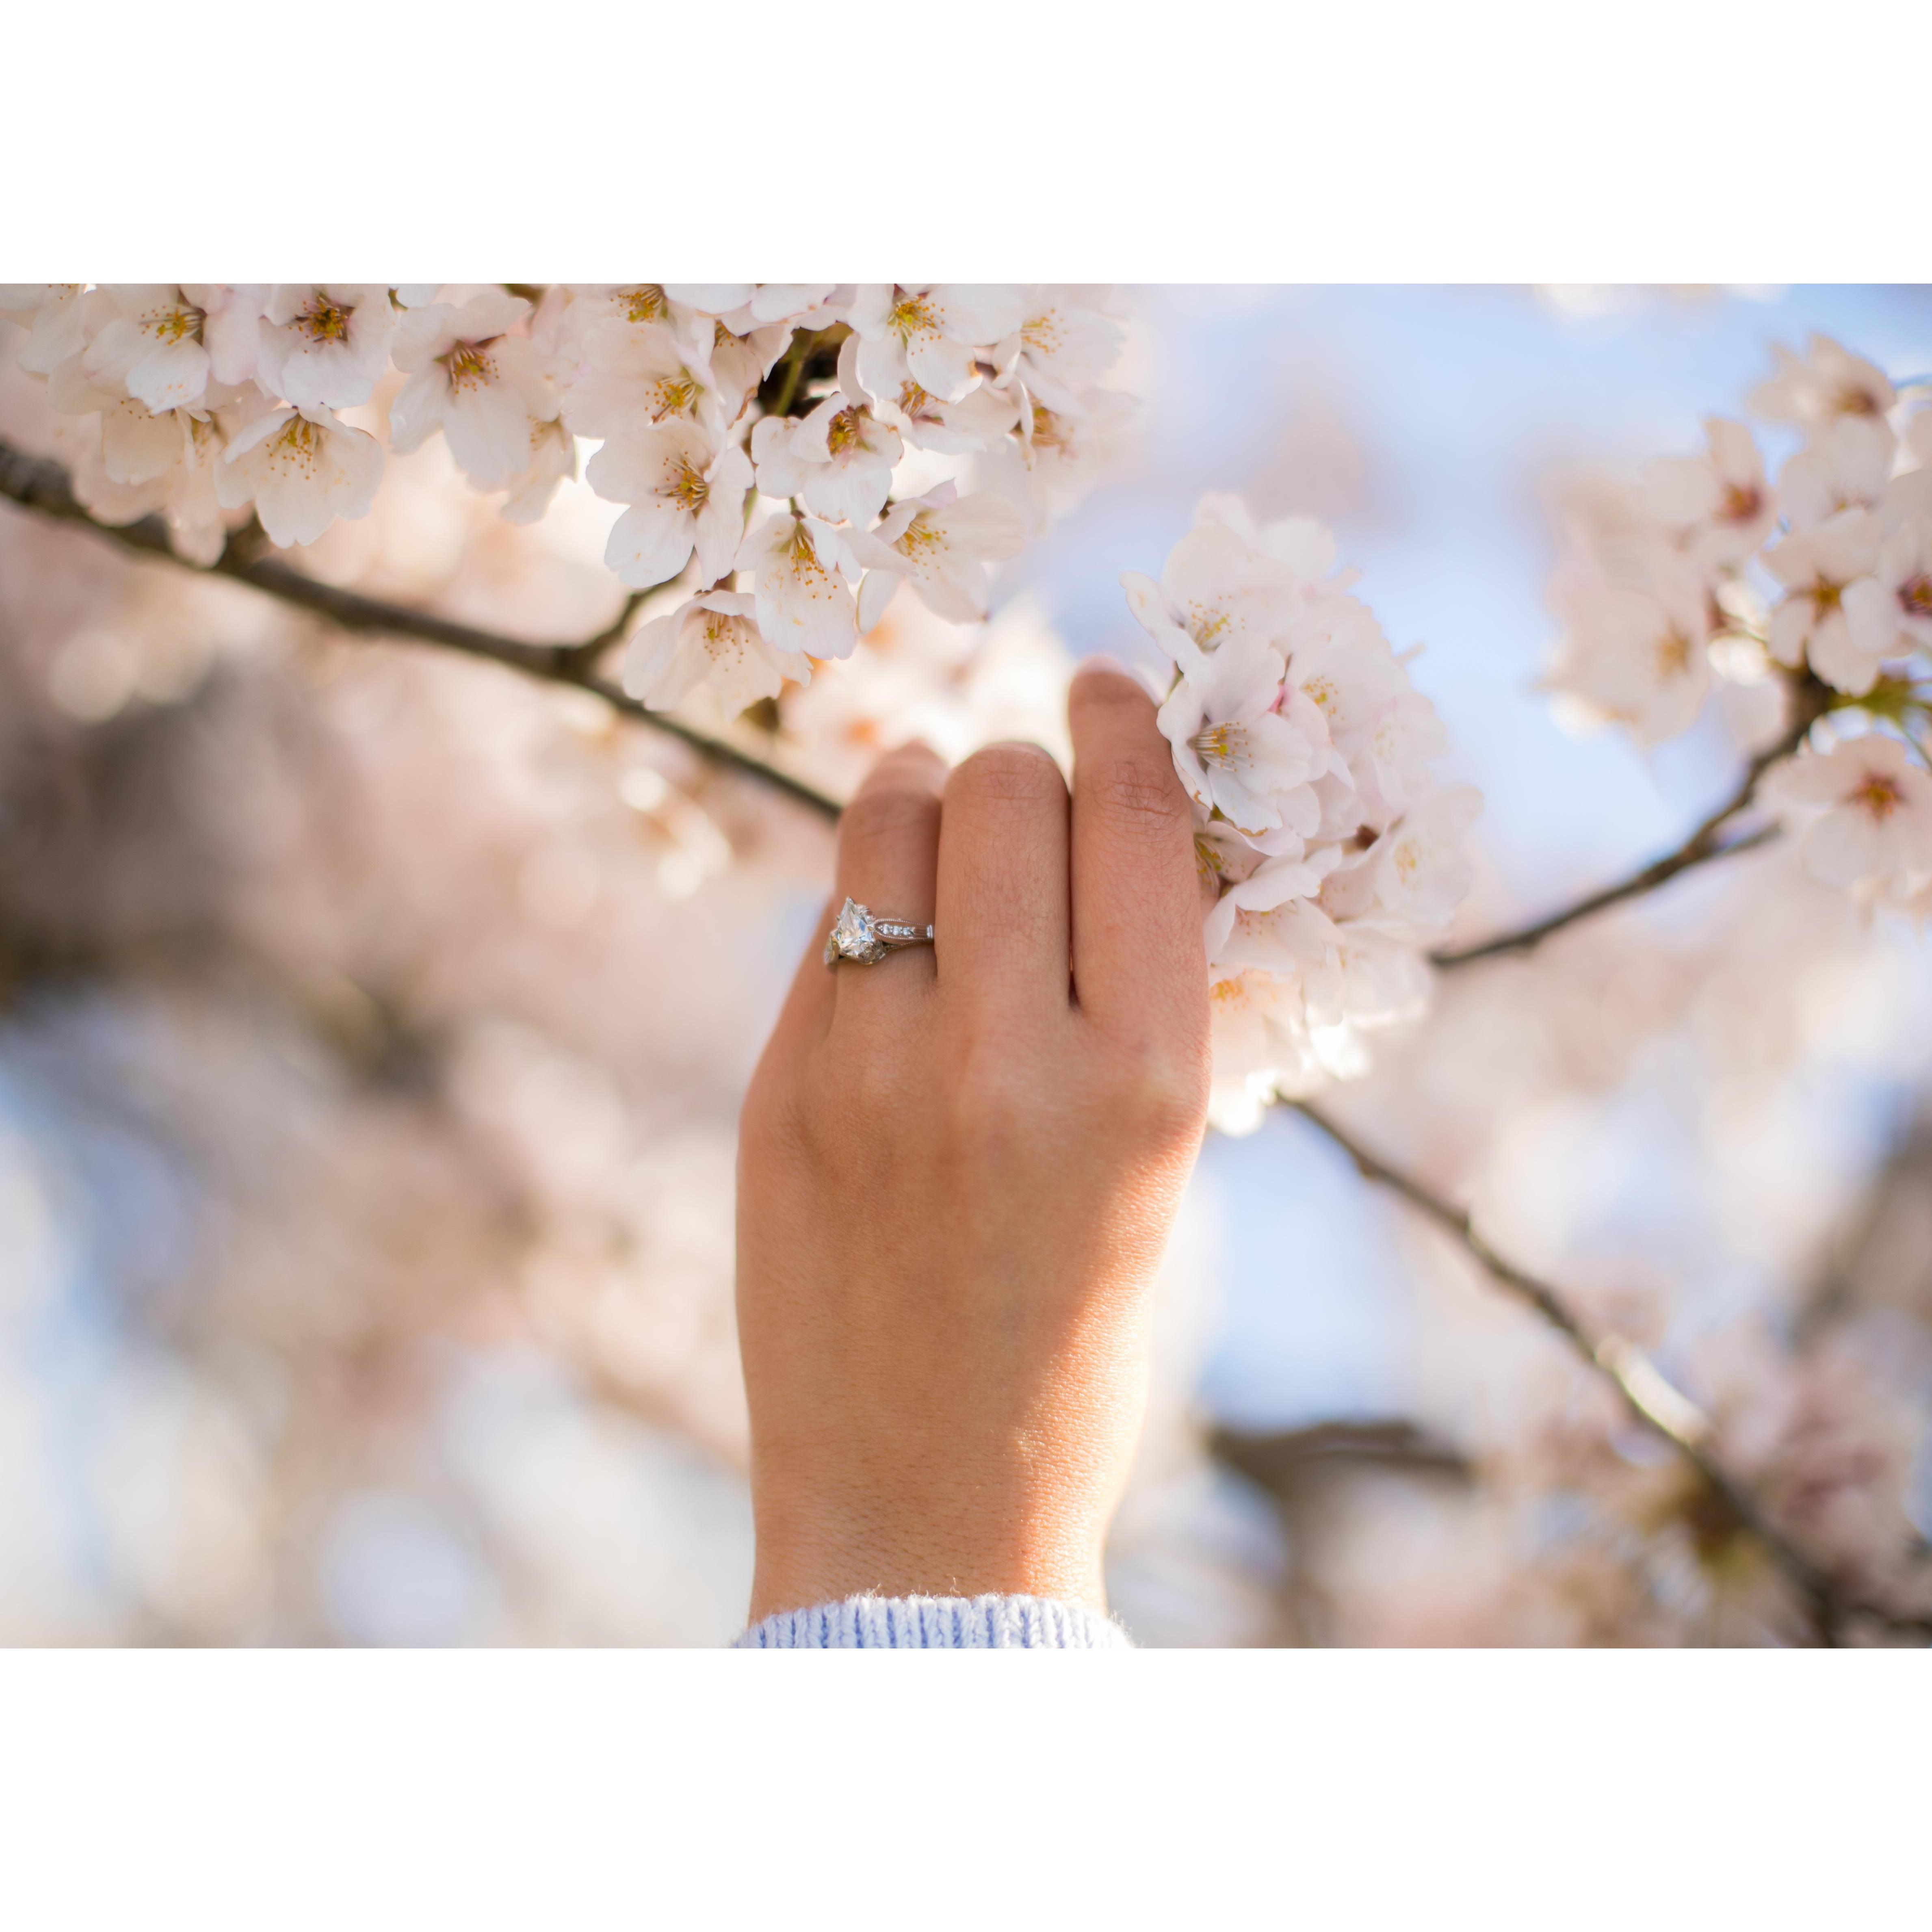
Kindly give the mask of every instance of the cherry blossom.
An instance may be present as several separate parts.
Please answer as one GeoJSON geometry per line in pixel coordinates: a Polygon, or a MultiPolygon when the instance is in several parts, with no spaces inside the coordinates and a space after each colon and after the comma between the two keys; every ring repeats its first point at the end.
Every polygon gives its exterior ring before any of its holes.
{"type": "Polygon", "coordinates": [[[1131,572],[1122,578],[1130,608],[1178,672],[1157,718],[1197,812],[1195,842],[1211,984],[1215,1063],[1210,1118],[1227,1132],[1247,1131],[1276,1095],[1302,1096],[1369,1068],[1368,1035],[1422,1011],[1430,982],[1418,946],[1442,935],[1472,880],[1462,842],[1480,802],[1472,788],[1437,786],[1428,764],[1446,748],[1446,734],[1366,606],[1347,591],[1330,532],[1306,519],[1258,526],[1238,499],[1208,496],[1168,559],[1160,582],[1131,572]]]}
{"type": "Polygon", "coordinates": [[[940,403],[957,402],[980,380],[980,353],[1017,331],[1024,319],[1023,292],[1017,285],[867,284],[856,289],[848,318],[860,341],[858,376],[872,395],[898,396],[908,379],[940,403]]]}
{"type": "Polygon", "coordinates": [[[1766,782],[1766,793],[1790,822],[1804,826],[1804,864],[1811,876],[1828,885],[1845,888],[1868,880],[1894,882],[1910,874],[1932,874],[1932,778],[1898,740],[1873,733],[1842,743],[1828,753],[1806,754],[1778,766],[1766,782]]]}
{"type": "Polygon", "coordinates": [[[874,417],[856,382],[856,338],[848,338],[841,353],[841,386],[800,421],[764,418],[754,428],[752,446],[760,491],[780,499],[801,496],[808,508],[824,519],[868,524],[880,513],[891,487],[892,472],[904,453],[898,433],[874,417]]]}
{"type": "Polygon", "coordinates": [[[1712,607],[1702,574],[1688,556],[1658,548],[1619,581],[1606,581],[1593,569],[1576,570],[1559,580],[1553,596],[1565,626],[1548,682],[1580,700],[1595,716],[1625,725],[1639,744],[1647,747],[1684,733],[1694,722],[1712,687],[1712,607]]]}
{"type": "Polygon", "coordinates": [[[1322,814],[1311,782],[1328,768],[1330,754],[1325,725],[1313,706],[1298,721],[1276,710],[1282,670],[1281,656],[1269,646],[1245,641],[1192,656],[1158,715],[1160,728],[1172,748],[1176,771],[1198,806],[1221,814],[1250,838],[1284,829],[1304,837],[1316,830],[1322,814]]]}
{"type": "Polygon", "coordinates": [[[1876,506],[1890,475],[1897,441],[1888,424],[1880,418],[1852,416],[1838,418],[1821,428],[1805,448],[1791,458],[1779,476],[1779,503],[1792,529],[1814,530],[1842,511],[1876,506]]]}
{"type": "Polygon", "coordinates": [[[505,520],[519,525],[536,522],[545,514],[561,482],[575,476],[577,468],[576,440],[565,423],[560,418],[530,422],[530,460],[521,476],[512,481],[509,494],[500,511],[505,520]]]}
{"type": "Polygon", "coordinates": [[[883,613],[886,600],[899,579],[905,580],[934,614],[962,622],[974,621],[986,614],[989,587],[988,564],[1016,555],[1024,540],[1024,526],[1011,506],[998,496],[982,493],[959,499],[948,484],[926,495],[896,505],[873,532],[854,533],[850,548],[868,572],[860,609],[860,628],[868,631],[883,613]]]}
{"type": "Polygon", "coordinates": [[[1020,416],[1020,402],[1000,390],[983,386],[974,389],[957,402],[946,402],[932,395],[908,376],[889,392],[874,392],[874,406],[882,419],[898,429],[906,442],[915,448],[938,453],[956,454],[991,450],[1016,428],[1020,416]]]}
{"type": "Polygon", "coordinates": [[[338,410],[366,402],[387,363],[397,314],[386,286],[350,284],[282,285],[272,290],[264,307],[257,352],[257,376],[265,387],[297,408],[314,404],[338,410]]]}
{"type": "Polygon", "coordinates": [[[1375,908],[1363,921],[1403,938],[1436,938],[1444,932],[1473,882],[1473,868],[1464,850],[1464,836],[1481,809],[1480,794],[1468,784],[1435,788],[1422,797],[1370,848],[1362,864],[1375,876],[1375,908]]]}
{"type": "Polygon", "coordinates": [[[696,425],[680,421],[629,431],[608,440],[587,465],[586,477],[599,496],[630,506],[611,530],[605,562],[632,588],[646,589],[676,576],[695,552],[700,576],[706,584],[714,584],[730,571],[742,532],[743,502],[752,483],[752,464],[736,442],[712,443],[696,425]]]}
{"type": "Polygon", "coordinates": [[[592,322],[582,338],[580,367],[564,399],[566,417],[577,434],[602,438],[646,424],[659,425],[680,420],[700,422],[713,431],[722,427],[710,365],[708,344],[700,348],[656,321],[637,322],[614,317],[592,322]]]}
{"type": "Polygon", "coordinates": [[[735,712],[778,692],[787,679],[802,683],[809,680],[810,664],[801,654],[779,652],[766,642],[756,620],[756,598],[740,593],[710,592],[693,598],[678,610],[642,626],[629,646],[623,670],[624,688],[651,709],[668,709],[679,704],[700,683],[708,684],[728,710],[735,712]]]}
{"type": "Polygon", "coordinates": [[[1340,849],[1330,847],[1317,854],[1268,859],[1245,879],[1226,890],[1207,916],[1204,934],[1210,966],[1287,974],[1322,962],[1340,940],[1334,921],[1314,903],[1324,878],[1341,860],[1340,849]]]}
{"type": "Polygon", "coordinates": [[[352,519],[368,514],[382,472],[382,448],[373,436],[341,422],[331,410],[314,405],[300,410],[285,406],[269,410],[242,428],[230,441],[214,471],[214,491],[223,507],[232,508],[252,503],[264,529],[280,546],[312,542],[338,518],[352,519]]]}
{"type": "MultiPolygon", "coordinates": [[[[1807,662],[1817,675],[1840,691],[1858,695],[1870,691],[1878,674],[1882,652],[1873,650],[1871,635],[1854,635],[1844,604],[1848,590],[1876,568],[1882,532],[1877,519],[1868,510],[1853,508],[1840,512],[1815,528],[1790,535],[1765,555],[1765,566],[1790,593],[1772,614],[1769,647],[1776,661],[1790,668],[1807,662]]],[[[1862,595],[1852,608],[1865,602],[1862,595]]]]}
{"type": "Polygon", "coordinates": [[[1932,650],[1932,512],[1920,509],[1900,517],[1895,527],[1882,539],[1872,573],[1846,586],[1843,599],[1846,620],[1863,650],[1880,659],[1904,656],[1915,650],[1932,650]]]}
{"type": "Polygon", "coordinates": [[[857,566],[838,531],[820,520],[783,514],[770,518],[747,534],[737,556],[737,567],[753,573],[758,625],[766,642],[782,653],[803,653],[815,658],[841,658],[850,654],[856,643],[856,609],[847,578],[857,574],[857,566]]]}
{"type": "Polygon", "coordinates": [[[1645,472],[1643,506],[1660,526],[1670,532],[1700,569],[1739,565],[1757,549],[1775,526],[1777,506],[1755,440],[1748,426],[1732,420],[1714,416],[1705,421],[1708,448],[1702,456],[1656,458],[1645,472]]]}
{"type": "Polygon", "coordinates": [[[84,348],[86,284],[0,286],[0,315],[27,330],[28,338],[16,358],[23,370],[44,376],[84,348]]]}
{"type": "MultiPolygon", "coordinates": [[[[638,590],[675,577],[695,552],[704,585],[736,595],[746,498],[754,482],[800,511],[810,529],[765,556],[830,557],[838,590],[815,601],[797,584],[760,607],[781,630],[766,645],[786,650],[780,606],[838,610],[862,586],[868,628],[902,580],[952,620],[978,622],[988,610],[992,566],[1011,556],[1069,494],[1035,488],[1054,447],[1084,452],[1065,476],[1082,488],[1093,472],[1093,423],[1120,416],[1126,400],[1102,385],[1125,338],[1107,292],[1000,284],[559,284],[538,291],[488,284],[4,285],[0,292],[10,347],[58,411],[94,420],[75,472],[92,504],[123,520],[158,509],[206,556],[225,515],[202,454],[221,460],[238,424],[281,412],[260,448],[292,452],[298,414],[332,449],[334,412],[371,406],[389,448],[409,454],[441,430],[458,466],[477,490],[502,492],[504,518],[520,524],[540,519],[577,467],[579,437],[602,441],[589,472],[598,493],[626,506],[608,545],[609,567],[638,590]],[[382,386],[392,367],[404,379],[392,395],[382,386]],[[824,358],[837,346],[836,382],[824,358]]],[[[316,485],[274,528],[310,527],[314,505],[354,502],[356,491],[316,485]]],[[[845,649],[843,615],[807,625],[845,649]]],[[[236,460],[266,462],[251,437],[236,460]]],[[[243,487],[231,464],[223,489],[243,487]]]]}
{"type": "Polygon", "coordinates": [[[1159,586],[1138,573],[1126,573],[1121,579],[1136,617],[1172,656],[1179,653],[1164,632],[1179,632],[1201,651],[1210,651],[1226,642],[1254,641],[1271,644],[1282,635],[1292,612],[1296,579],[1286,566],[1257,550],[1246,536],[1220,519],[1216,499],[1204,500],[1194,526],[1171,552],[1159,586]]]}
{"type": "Polygon", "coordinates": [[[1234,1136],[1252,1132],[1262,1124],[1268,1108],[1280,1094],[1298,1098],[1318,1090],[1326,1078],[1309,1030],[1305,990],[1300,980],[1251,969],[1211,973],[1209,990],[1213,1072],[1209,1112],[1211,1122],[1220,1132],[1234,1136]]]}
{"type": "Polygon", "coordinates": [[[414,451],[440,428],[459,466],[482,488],[502,487],[520,476],[529,464],[532,422],[550,420],[558,414],[558,399],[542,352],[529,338],[507,333],[530,314],[530,303],[502,290],[487,290],[460,305],[441,301],[404,314],[396,330],[393,354],[396,366],[411,376],[390,408],[390,445],[400,454],[414,451]]]}
{"type": "Polygon", "coordinates": [[[1076,412],[1084,406],[1086,396],[1116,360],[1124,341],[1123,329],[1107,310],[1112,293],[1106,290],[1088,290],[1067,286],[1043,286],[1024,292],[1022,319],[1017,329],[997,346],[995,359],[1008,379],[1018,380],[1028,394],[1062,412],[1076,412]]]}
{"type": "Polygon", "coordinates": [[[210,377],[212,360],[202,339],[207,312],[188,290],[176,285],[134,284],[103,286],[91,300],[99,319],[82,357],[82,370],[89,381],[110,392],[125,394],[157,413],[200,400],[210,377]]]}
{"type": "Polygon", "coordinates": [[[1777,373],[1753,392],[1748,403],[1753,412],[1768,421],[1793,422],[1816,430],[1840,419],[1882,418],[1898,400],[1892,383],[1874,364],[1850,352],[1829,338],[1815,334],[1810,338],[1808,356],[1801,358],[1780,345],[1776,347],[1777,373]]]}

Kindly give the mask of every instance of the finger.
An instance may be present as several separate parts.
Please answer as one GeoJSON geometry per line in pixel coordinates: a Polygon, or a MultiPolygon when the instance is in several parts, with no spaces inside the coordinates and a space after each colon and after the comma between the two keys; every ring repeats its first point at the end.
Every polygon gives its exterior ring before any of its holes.
{"type": "Polygon", "coordinates": [[[1157,728],[1154,701],[1123,669],[1100,663],[1082,667],[1068,700],[1076,761],[1072,808],[1071,894],[1074,980],[1080,1007],[1100,1023],[1156,1028],[1187,1040],[1206,1026],[1206,974],[1191,803],[1175,772],[1170,748],[1157,728]]]}
{"type": "MultiPolygon", "coordinates": [[[[946,765],[928,746],[914,743],[887,754],[876,764],[840,818],[834,916],[848,898],[878,916],[923,927],[932,922],[946,765]]],[[[932,949],[914,946],[873,964],[840,964],[835,972],[839,1004],[905,1000],[908,994],[930,986],[934,971],[932,949]]]]}
{"type": "Polygon", "coordinates": [[[836,993],[832,976],[825,968],[822,953],[824,936],[838,913],[841,900],[834,897],[823,910],[811,933],[766,1049],[766,1058],[795,1058],[824,1040],[832,1022],[836,993]]]}
{"type": "Polygon", "coordinates": [[[938,871],[937,966],[941,987],[967,998],[1026,1008],[1066,1010],[1070,991],[1068,963],[1067,793],[1061,774],[1049,755],[1036,746],[1012,743],[989,746],[974,754],[952,772],[946,789],[938,871]]]}

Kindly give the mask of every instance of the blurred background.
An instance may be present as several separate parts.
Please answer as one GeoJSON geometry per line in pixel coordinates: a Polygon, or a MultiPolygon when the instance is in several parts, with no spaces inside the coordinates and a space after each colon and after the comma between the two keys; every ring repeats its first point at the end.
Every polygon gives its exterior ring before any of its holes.
{"type": "MultiPolygon", "coordinates": [[[[827,827],[588,698],[422,648],[348,639],[263,597],[0,506],[0,1640],[16,1642],[722,1644],[740,1628],[752,1557],[730,1287],[733,1130],[739,1097],[830,878],[827,827]]],[[[1705,414],[1738,414],[1778,341],[1827,332],[1900,377],[1932,370],[1932,290],[1373,289],[1138,290],[1126,384],[1145,400],[1132,450],[1076,511],[1006,571],[983,638],[936,623],[901,598],[872,646],[784,707],[774,753],[843,790],[881,742],[920,729],[952,753],[1021,730],[1052,738],[1066,673],[1086,652],[1137,652],[1118,574],[1158,570],[1204,490],[1239,490],[1260,514],[1319,516],[1453,737],[1449,774],[1482,788],[1478,880],[1460,934],[1512,925],[1672,846],[1731,786],[1752,722],[1724,710],[1646,758],[1619,736],[1568,736],[1535,685],[1555,632],[1543,596],[1565,480],[1694,447],[1705,414]]],[[[1329,1104],[1362,1138],[1468,1204],[1496,1245],[1642,1343],[1714,1416],[1729,1456],[1844,1579],[1916,1588],[1932,1502],[1932,955],[1910,926],[1864,919],[1773,844],[1508,958],[1445,976],[1432,1014],[1329,1104]]],[[[1292,1115],[1205,1150],[1163,1279],[1154,1415],[1109,1567],[1116,1612],[1150,1645],[1712,1643],[1795,1641],[1804,1622],[1767,1566],[1543,1328],[1292,1115]]],[[[295,557],[328,580],[536,638],[590,634],[622,599],[598,559],[614,508],[570,484],[544,523],[513,529],[456,477],[440,443],[391,464],[375,510],[295,557]]],[[[0,436],[56,456],[71,430],[8,356],[0,436]]]]}

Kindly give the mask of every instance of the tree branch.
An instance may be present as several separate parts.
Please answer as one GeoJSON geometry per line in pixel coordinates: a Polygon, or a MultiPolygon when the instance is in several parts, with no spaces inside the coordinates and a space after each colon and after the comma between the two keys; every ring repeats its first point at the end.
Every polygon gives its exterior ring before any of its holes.
{"type": "Polygon", "coordinates": [[[1474,1227],[1471,1217],[1408,1175],[1372,1154],[1321,1110],[1302,1100],[1286,1102],[1346,1153],[1364,1178],[1386,1186],[1456,1239],[1502,1288],[1534,1310],[1565,1340],[1582,1361],[1612,1384],[1634,1418],[1685,1460],[1732,1520],[1760,1544],[1780,1571],[1805,1596],[1826,1641],[1834,1642],[1850,1617],[1867,1617],[1900,1634],[1932,1637],[1932,1618],[1901,1612],[1844,1593],[1822,1567],[1778,1527],[1749,1489],[1726,1470],[1711,1448],[1712,1424],[1695,1404],[1672,1384],[1641,1348],[1615,1333],[1594,1334],[1555,1287],[1519,1268],[1498,1252],[1474,1227]]]}
{"type": "Polygon", "coordinates": [[[589,639],[551,643],[519,640],[322,583],[261,552],[248,526],[235,534],[216,562],[204,568],[175,553],[164,521],[154,515],[120,527],[101,522],[79,503],[66,471],[51,460],[32,456],[0,440],[0,497],[52,519],[75,524],[130,550],[164,558],[182,569],[227,578],[320,616],[350,634],[382,635],[437,646],[508,666],[531,676],[591,692],[626,716],[677,740],[712,763],[754,779],[831,819],[838,816],[841,802],[754,754],[661,712],[648,710],[616,685],[596,674],[596,662],[622,634],[640,598],[634,593],[615,622],[589,639]]]}
{"type": "Polygon", "coordinates": [[[1727,841],[1721,837],[1725,827],[1753,805],[1759,784],[1772,766],[1796,752],[1834,698],[1829,689],[1808,673],[1790,680],[1795,721],[1776,743],[1751,758],[1732,794],[1692,831],[1677,848],[1610,886],[1599,890],[1538,921],[1469,946],[1438,952],[1430,956],[1437,968],[1448,970],[1492,956],[1531,949],[1558,930],[1609,908],[1649,892],[1684,872],[1762,845],[1779,836],[1779,827],[1768,825],[1727,841]]]}

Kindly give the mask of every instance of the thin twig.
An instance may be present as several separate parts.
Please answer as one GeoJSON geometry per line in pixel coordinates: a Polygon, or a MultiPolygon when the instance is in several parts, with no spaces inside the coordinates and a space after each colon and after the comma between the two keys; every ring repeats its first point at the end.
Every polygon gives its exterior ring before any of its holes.
{"type": "Polygon", "coordinates": [[[1490,957],[1528,950],[1559,930],[1599,911],[1649,892],[1686,872],[1758,848],[1779,836],[1779,827],[1769,824],[1727,841],[1721,836],[1726,827],[1754,802],[1758,785],[1771,766],[1796,752],[1832,700],[1829,691],[1808,675],[1790,680],[1795,717],[1790,728],[1775,744],[1753,757],[1731,795],[1696,827],[1676,848],[1610,886],[1598,890],[1533,923],[1468,946],[1436,952],[1431,958],[1438,969],[1453,969],[1490,957]]]}
{"type": "Polygon", "coordinates": [[[710,761],[756,780],[830,819],[842,809],[840,801],[738,746],[644,706],[596,670],[596,662],[626,628],[639,601],[634,595],[615,622],[589,639],[550,643],[520,640],[320,582],[260,550],[246,526],[211,566],[196,565],[174,552],[165,522],[154,515],[122,526],[104,524],[90,514],[75,496],[68,473],[56,463],[29,454],[0,440],[0,496],[50,518],[75,524],[128,550],[164,558],[184,570],[227,578],[316,615],[351,634],[385,635],[437,646],[508,666],[531,676],[590,692],[624,715],[679,740],[710,761]]]}
{"type": "Polygon", "coordinates": [[[1613,1386],[1633,1415],[1686,1460],[1732,1520],[1750,1534],[1809,1602],[1820,1629],[1832,1640],[1850,1616],[1866,1616],[1900,1634],[1932,1636],[1932,1618],[1904,1614],[1844,1594],[1818,1562],[1780,1529],[1748,1487],[1726,1469],[1711,1450],[1712,1424],[1694,1402],[1672,1385],[1642,1349],[1615,1333],[1594,1334],[1556,1287],[1522,1269],[1498,1252],[1474,1227],[1471,1216],[1367,1150],[1327,1114],[1307,1102],[1289,1100],[1288,1103],[1346,1154],[1364,1177],[1388,1188],[1455,1238],[1502,1287],[1533,1309],[1566,1340],[1578,1357],[1613,1386]]]}

